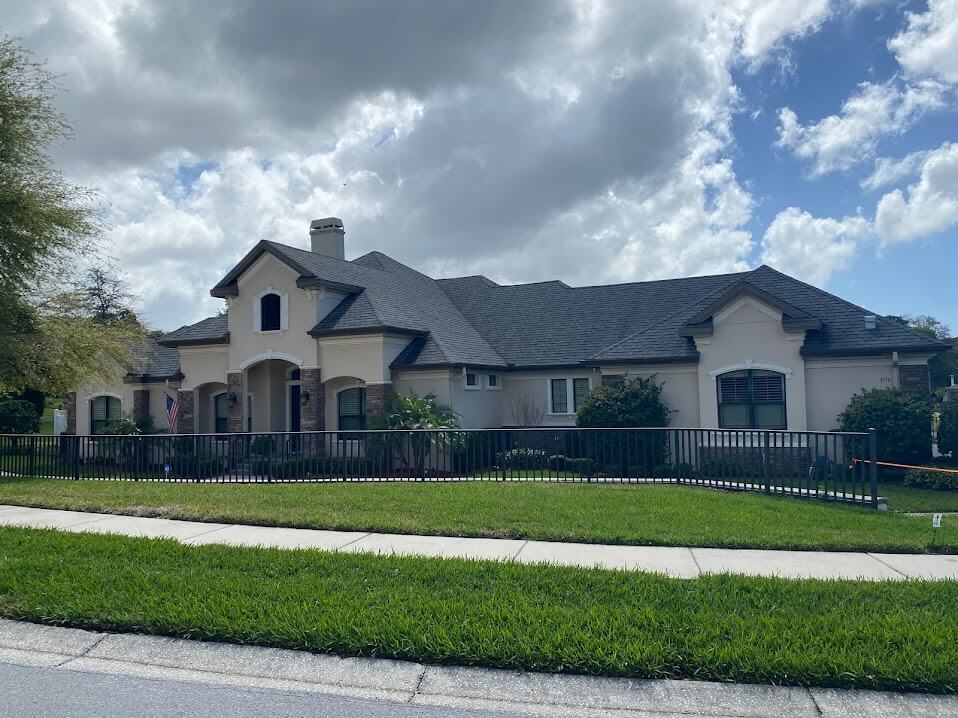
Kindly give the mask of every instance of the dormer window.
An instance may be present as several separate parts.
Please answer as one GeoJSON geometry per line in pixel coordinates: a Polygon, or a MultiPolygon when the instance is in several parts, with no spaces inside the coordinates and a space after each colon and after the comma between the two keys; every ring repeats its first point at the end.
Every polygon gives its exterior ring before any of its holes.
{"type": "Polygon", "coordinates": [[[281,329],[281,298],[279,294],[275,293],[267,293],[260,297],[260,331],[277,331],[281,329]]]}

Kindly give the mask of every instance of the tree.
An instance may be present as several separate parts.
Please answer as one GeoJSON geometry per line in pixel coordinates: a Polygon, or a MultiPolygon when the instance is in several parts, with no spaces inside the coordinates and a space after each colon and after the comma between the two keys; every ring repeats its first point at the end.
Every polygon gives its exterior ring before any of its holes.
{"type": "Polygon", "coordinates": [[[101,226],[93,206],[94,191],[69,183],[52,164],[48,148],[71,137],[70,124],[53,108],[57,79],[10,38],[0,36],[0,393],[19,392],[29,388],[49,393],[62,393],[91,378],[112,379],[122,372],[118,367],[130,357],[131,343],[142,335],[141,328],[122,324],[105,331],[86,311],[83,300],[74,287],[74,269],[80,256],[96,256],[101,226]]]}
{"type": "Polygon", "coordinates": [[[456,429],[458,425],[458,415],[446,405],[439,404],[434,394],[419,395],[411,388],[408,395],[393,393],[389,395],[385,413],[375,424],[374,428],[396,430],[438,430],[433,432],[427,431],[410,431],[406,438],[408,442],[395,448],[389,436],[373,437],[373,444],[377,439],[384,440],[385,446],[379,448],[390,456],[395,452],[406,467],[415,469],[418,476],[424,473],[426,458],[435,447],[451,448],[452,442],[448,433],[440,430],[456,429]]]}
{"type": "Polygon", "coordinates": [[[37,433],[41,417],[30,402],[21,400],[0,401],[0,434],[20,434],[37,433]]]}
{"type": "Polygon", "coordinates": [[[110,326],[125,323],[139,324],[139,320],[132,306],[133,299],[124,282],[110,269],[100,264],[89,268],[76,286],[78,300],[86,315],[94,322],[101,325],[110,326]]]}
{"type": "Polygon", "coordinates": [[[941,409],[937,439],[938,449],[943,454],[950,454],[953,459],[958,461],[958,401],[948,401],[941,404],[941,409]]]}

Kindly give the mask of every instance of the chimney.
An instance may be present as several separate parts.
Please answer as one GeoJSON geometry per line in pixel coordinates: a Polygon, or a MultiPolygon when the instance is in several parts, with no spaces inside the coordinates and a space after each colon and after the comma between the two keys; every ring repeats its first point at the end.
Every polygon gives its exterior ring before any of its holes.
{"type": "Polygon", "coordinates": [[[342,219],[333,217],[312,220],[310,224],[311,252],[343,260],[345,259],[344,244],[344,231],[342,219]]]}

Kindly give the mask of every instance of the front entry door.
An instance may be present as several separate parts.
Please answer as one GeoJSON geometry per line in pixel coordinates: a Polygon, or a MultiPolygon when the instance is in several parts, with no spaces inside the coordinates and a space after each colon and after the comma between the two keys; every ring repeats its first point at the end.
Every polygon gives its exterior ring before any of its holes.
{"type": "Polygon", "coordinates": [[[294,384],[289,387],[290,391],[289,402],[290,412],[290,432],[301,432],[301,417],[300,384],[294,384]]]}

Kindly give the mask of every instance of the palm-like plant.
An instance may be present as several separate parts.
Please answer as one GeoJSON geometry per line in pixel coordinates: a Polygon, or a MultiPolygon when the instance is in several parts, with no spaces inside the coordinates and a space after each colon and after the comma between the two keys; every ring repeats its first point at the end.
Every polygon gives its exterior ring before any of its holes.
{"type": "Polygon", "coordinates": [[[386,411],[377,424],[377,428],[408,432],[409,451],[400,450],[398,454],[406,468],[410,468],[410,454],[417,474],[423,476],[426,459],[432,448],[448,441],[449,435],[442,430],[454,429],[458,427],[458,415],[450,407],[438,403],[436,396],[432,393],[420,395],[410,388],[408,395],[392,394],[389,399],[386,411]]]}

